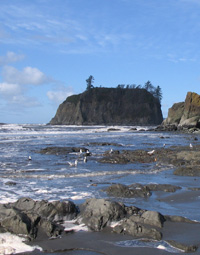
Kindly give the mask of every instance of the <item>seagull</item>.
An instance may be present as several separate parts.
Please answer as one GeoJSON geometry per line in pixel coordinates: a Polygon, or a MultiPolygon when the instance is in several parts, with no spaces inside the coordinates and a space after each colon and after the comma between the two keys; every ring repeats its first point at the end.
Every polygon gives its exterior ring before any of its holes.
{"type": "Polygon", "coordinates": [[[193,148],[193,146],[190,142],[190,146],[189,144],[190,148],[193,148]]]}
{"type": "Polygon", "coordinates": [[[113,153],[113,149],[111,148],[109,153],[112,154],[113,153]]]}
{"type": "Polygon", "coordinates": [[[67,163],[71,166],[70,167],[76,166],[74,167],[76,167],[78,163],[78,159],[77,161],[76,159],[74,163],[70,162],[67,163]]]}
{"type": "Polygon", "coordinates": [[[149,155],[153,155],[155,151],[156,150],[154,150],[147,152],[149,155]]]}
{"type": "Polygon", "coordinates": [[[32,160],[31,155],[30,157],[29,155],[28,160],[32,160]]]}
{"type": "Polygon", "coordinates": [[[86,156],[90,156],[91,154],[89,150],[87,148],[86,152],[86,156]]]}
{"type": "Polygon", "coordinates": [[[87,157],[85,156],[83,160],[85,164],[87,161],[87,157]]]}
{"type": "Polygon", "coordinates": [[[81,148],[79,153],[82,154],[83,151],[82,150],[81,148]]]}

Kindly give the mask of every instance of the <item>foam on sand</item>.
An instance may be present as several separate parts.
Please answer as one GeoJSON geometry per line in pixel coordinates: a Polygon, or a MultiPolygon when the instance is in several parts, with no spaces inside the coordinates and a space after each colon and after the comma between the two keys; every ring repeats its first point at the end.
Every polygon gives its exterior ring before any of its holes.
{"type": "Polygon", "coordinates": [[[158,249],[166,251],[172,253],[177,253],[184,252],[183,250],[176,248],[170,245],[167,241],[161,240],[162,241],[157,241],[145,239],[138,239],[134,240],[121,241],[114,243],[118,246],[125,247],[142,247],[158,249]]]}
{"type": "Polygon", "coordinates": [[[84,224],[77,225],[75,220],[71,220],[73,221],[65,221],[63,225],[65,228],[64,230],[67,232],[75,232],[84,231],[88,231],[88,227],[84,224]]]}
{"type": "Polygon", "coordinates": [[[36,249],[37,249],[41,251],[43,249],[38,246],[30,246],[24,243],[26,240],[26,239],[12,234],[10,233],[3,233],[1,234],[0,235],[0,254],[3,255],[15,254],[25,252],[30,252],[35,250],[36,249]]]}

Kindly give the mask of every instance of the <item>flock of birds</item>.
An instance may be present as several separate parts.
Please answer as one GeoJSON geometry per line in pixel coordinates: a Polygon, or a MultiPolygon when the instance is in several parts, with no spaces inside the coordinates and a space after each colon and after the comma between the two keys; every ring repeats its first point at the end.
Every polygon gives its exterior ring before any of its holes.
{"type": "MultiPolygon", "coordinates": [[[[85,153],[83,155],[83,151],[84,150],[80,149],[79,153],[77,153],[79,157],[79,158],[83,156],[82,160],[83,160],[84,163],[87,163],[87,156],[91,155],[90,151],[87,149],[85,153]]],[[[70,167],[77,167],[78,163],[78,159],[77,159],[73,162],[68,161],[67,163],[68,163],[70,167]]]]}
{"type": "MultiPolygon", "coordinates": [[[[150,155],[153,155],[155,152],[155,150],[153,150],[146,152],[150,155]]],[[[190,142],[189,146],[192,150],[193,147],[192,142],[191,144],[190,142]]],[[[163,147],[167,146],[165,145],[167,144],[163,144],[163,147]]]]}
{"type": "MultiPolygon", "coordinates": [[[[84,154],[82,149],[80,149],[80,151],[76,154],[80,157],[79,158],[80,160],[83,160],[84,163],[87,163],[87,156],[90,156],[91,154],[89,150],[87,149],[85,153],[84,154]],[[80,159],[80,158],[83,157],[81,158],[83,159],[80,159]]],[[[77,167],[78,163],[78,159],[77,158],[74,162],[67,161],[67,162],[70,167],[77,167]]],[[[30,160],[31,162],[32,158],[30,155],[28,158],[29,162],[30,160]]]]}
{"type": "MultiPolygon", "coordinates": [[[[82,159],[84,163],[87,163],[87,156],[91,155],[90,151],[87,149],[85,153],[83,155],[83,151],[81,148],[79,152],[80,153],[76,153],[79,155],[79,158],[83,156],[83,158],[82,159]]],[[[71,167],[77,167],[78,163],[78,159],[77,159],[73,162],[67,161],[68,165],[71,167]]],[[[147,152],[148,155],[153,155],[155,152],[154,148],[153,150],[147,152]]],[[[189,146],[192,150],[193,146],[190,142],[189,146]]],[[[111,148],[109,152],[111,154],[113,153],[113,149],[111,148]]],[[[30,156],[29,155],[28,160],[32,160],[32,157],[30,156]]],[[[163,144],[163,147],[167,146],[165,145],[167,144],[163,144]]]]}

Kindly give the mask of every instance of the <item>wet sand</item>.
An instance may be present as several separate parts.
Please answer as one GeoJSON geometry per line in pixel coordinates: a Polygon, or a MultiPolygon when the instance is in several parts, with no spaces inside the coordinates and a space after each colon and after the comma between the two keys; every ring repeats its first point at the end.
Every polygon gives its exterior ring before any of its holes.
{"type": "MultiPolygon", "coordinates": [[[[34,241],[32,245],[36,244],[43,248],[46,255],[51,254],[61,255],[62,254],[77,255],[81,254],[96,255],[98,254],[113,255],[111,254],[120,255],[124,254],[129,255],[142,255],[146,254],[151,255],[162,255],[173,254],[162,249],[135,247],[120,247],[115,244],[117,241],[132,240],[134,237],[128,236],[108,233],[102,232],[78,232],[80,233],[75,233],[63,235],[62,238],[51,240],[46,240],[34,241]]],[[[199,224],[179,223],[172,223],[168,222],[165,226],[163,240],[173,240],[189,245],[193,244],[200,245],[200,237],[199,239],[200,226],[199,224]]],[[[31,253],[31,255],[37,255],[44,254],[37,251],[31,253]]],[[[200,254],[198,249],[195,254],[200,254]]],[[[175,254],[183,254],[182,252],[175,254]]],[[[186,254],[192,254],[190,253],[183,253],[186,254]]]]}

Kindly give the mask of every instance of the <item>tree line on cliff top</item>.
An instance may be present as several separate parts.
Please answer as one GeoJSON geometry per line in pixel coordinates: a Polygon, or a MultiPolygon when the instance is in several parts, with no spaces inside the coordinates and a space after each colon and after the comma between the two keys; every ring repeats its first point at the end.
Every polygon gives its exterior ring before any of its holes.
{"type": "MultiPolygon", "coordinates": [[[[151,93],[154,97],[158,99],[161,104],[162,96],[162,91],[160,86],[154,87],[151,82],[149,80],[143,85],[145,86],[133,84],[118,84],[116,88],[121,89],[144,89],[151,93]]],[[[95,87],[93,85],[94,81],[94,78],[91,74],[86,81],[86,86],[87,84],[86,90],[89,90],[95,87]]]]}

